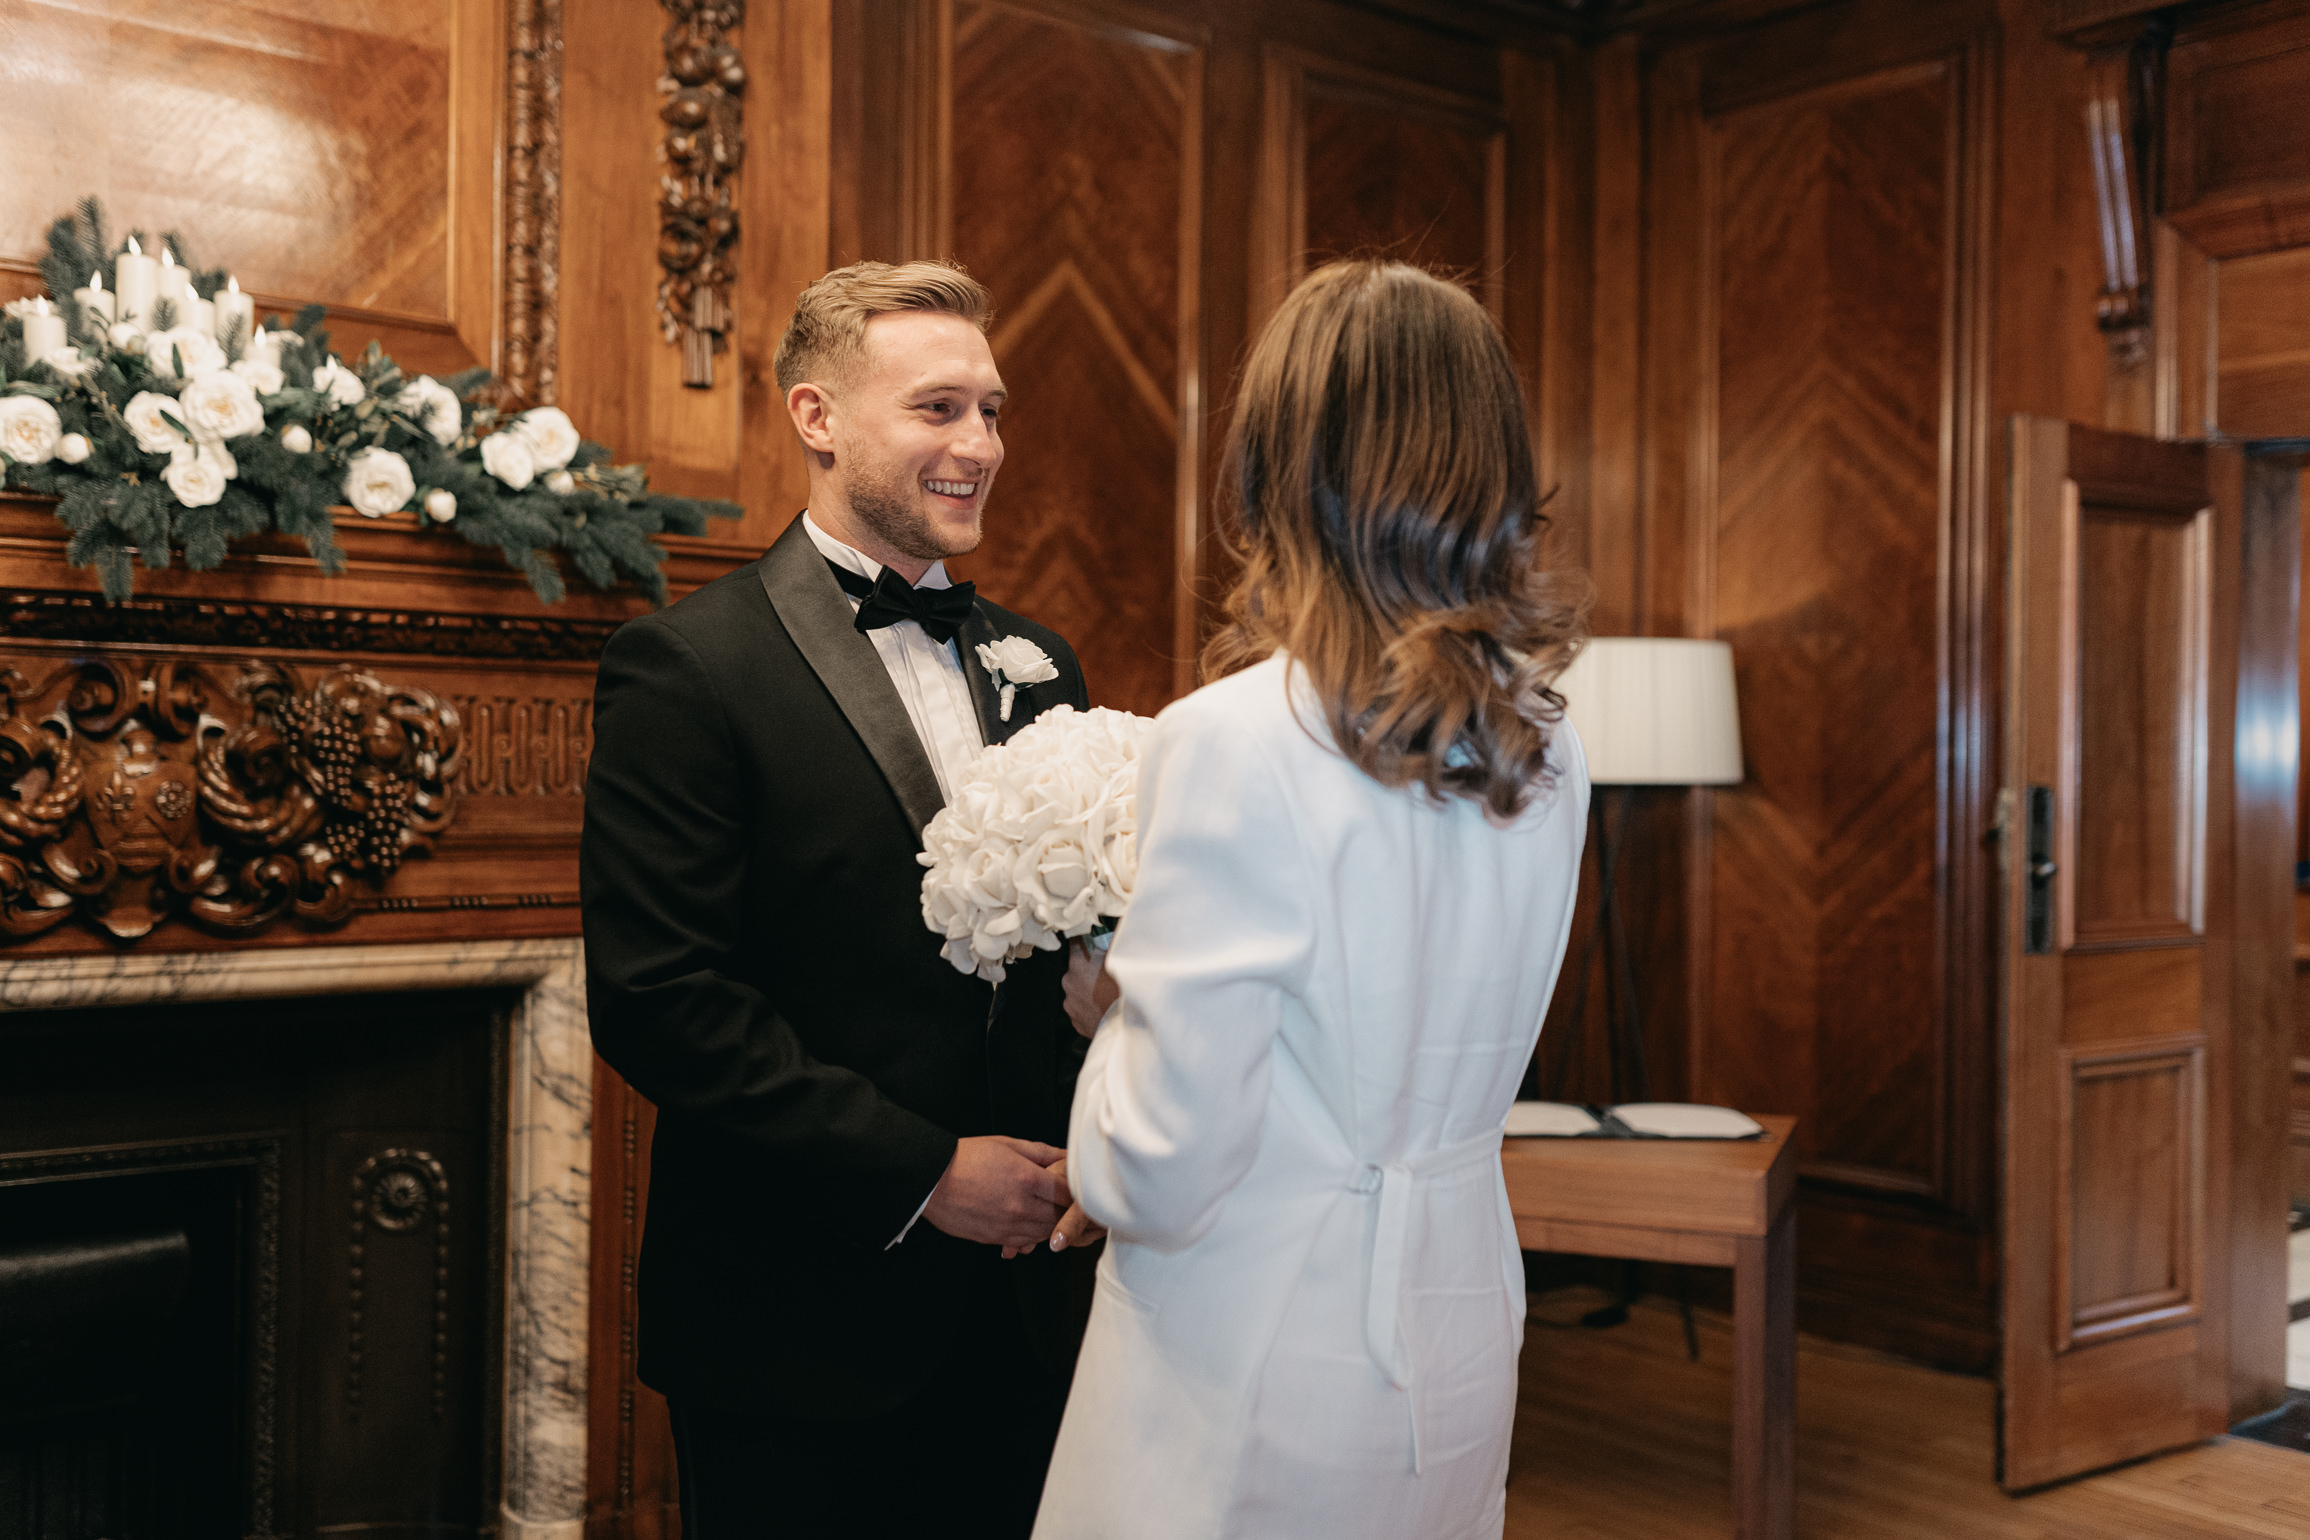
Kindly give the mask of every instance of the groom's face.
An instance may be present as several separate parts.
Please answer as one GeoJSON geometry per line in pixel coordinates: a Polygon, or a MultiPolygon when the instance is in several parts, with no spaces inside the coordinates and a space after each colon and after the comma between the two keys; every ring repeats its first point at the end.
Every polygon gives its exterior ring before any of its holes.
{"type": "Polygon", "coordinates": [[[983,507],[1004,454],[997,423],[1006,392],[983,334],[972,323],[953,314],[899,311],[874,317],[867,326],[867,361],[834,399],[828,422],[835,441],[833,472],[856,523],[897,554],[923,562],[968,553],[980,544],[983,507]]]}

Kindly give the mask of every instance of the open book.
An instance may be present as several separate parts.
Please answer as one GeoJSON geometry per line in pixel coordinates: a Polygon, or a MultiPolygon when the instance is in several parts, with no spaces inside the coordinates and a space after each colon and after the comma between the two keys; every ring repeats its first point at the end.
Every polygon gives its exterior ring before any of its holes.
{"type": "Polygon", "coordinates": [[[1763,1136],[1764,1127],[1743,1113],[1724,1107],[1678,1103],[1638,1103],[1595,1109],[1558,1102],[1517,1101],[1510,1110],[1505,1131],[1511,1137],[1686,1139],[1742,1140],[1763,1136]]]}

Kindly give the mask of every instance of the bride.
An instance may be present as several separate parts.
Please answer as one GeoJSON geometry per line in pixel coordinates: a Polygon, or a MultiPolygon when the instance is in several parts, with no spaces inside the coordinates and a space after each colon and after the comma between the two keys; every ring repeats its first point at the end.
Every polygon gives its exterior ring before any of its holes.
{"type": "Polygon", "coordinates": [[[1284,301],[1246,366],[1226,475],[1240,498],[1243,571],[1204,663],[1215,682],[1162,713],[1141,761],[1138,889],[1101,974],[1079,958],[1069,982],[1080,1022],[1121,994],[1094,1034],[1074,1102],[1067,1172],[1080,1206],[1061,1234],[1089,1218],[1112,1235],[1035,1532],[1039,1540],[1492,1539],[1500,1534],[1526,1296],[1497,1150],[1564,952],[1589,796],[1585,760],[1549,686],[1576,648],[1583,609],[1539,571],[1541,516],[1520,389],[1496,328],[1465,290],[1401,263],[1355,260],[1316,271],[1284,301]]]}

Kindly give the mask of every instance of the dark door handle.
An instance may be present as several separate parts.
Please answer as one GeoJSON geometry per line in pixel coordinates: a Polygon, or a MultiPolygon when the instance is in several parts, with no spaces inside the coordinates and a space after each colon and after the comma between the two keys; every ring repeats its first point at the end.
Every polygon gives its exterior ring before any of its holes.
{"type": "Polygon", "coordinates": [[[2054,836],[2054,801],[2052,787],[2030,786],[2027,801],[2027,857],[2025,869],[2028,882],[2025,919],[2025,953],[2032,955],[2050,954],[2053,948],[2054,879],[2060,870],[2052,855],[2054,836]]]}

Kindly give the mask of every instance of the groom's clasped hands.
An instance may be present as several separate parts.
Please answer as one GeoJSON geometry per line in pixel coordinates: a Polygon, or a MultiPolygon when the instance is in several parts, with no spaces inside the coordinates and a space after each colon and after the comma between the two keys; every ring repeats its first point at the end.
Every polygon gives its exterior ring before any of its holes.
{"type": "Polygon", "coordinates": [[[931,1196],[922,1217],[941,1231],[964,1240],[1002,1247],[1006,1259],[1023,1254],[1048,1240],[1058,1249],[1087,1243],[1105,1234],[1075,1202],[1066,1179],[1066,1150],[1010,1136],[994,1135],[959,1139],[953,1160],[931,1196]]]}

